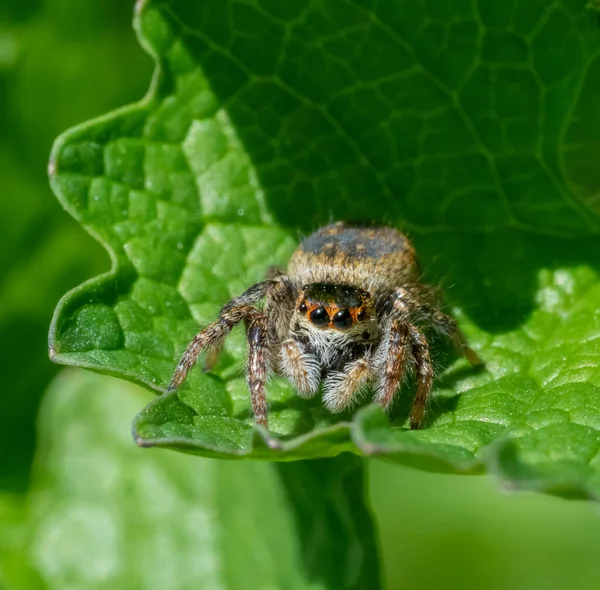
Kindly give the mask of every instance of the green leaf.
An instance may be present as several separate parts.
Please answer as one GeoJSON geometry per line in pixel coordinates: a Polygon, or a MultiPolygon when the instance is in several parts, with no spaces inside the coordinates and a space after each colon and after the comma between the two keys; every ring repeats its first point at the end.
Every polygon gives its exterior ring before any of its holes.
{"type": "Polygon", "coordinates": [[[333,459],[283,462],[276,464],[295,516],[295,522],[300,539],[304,566],[311,580],[324,580],[327,589],[345,588],[349,589],[382,590],[377,548],[378,542],[371,512],[365,505],[367,462],[347,453],[333,459]]]}
{"type": "Polygon", "coordinates": [[[594,588],[600,574],[600,565],[596,558],[600,537],[596,504],[587,502],[565,502],[559,498],[530,493],[507,493],[498,490],[493,479],[486,477],[468,477],[428,473],[373,460],[370,472],[372,505],[377,516],[388,588],[412,590],[446,588],[450,590],[502,589],[527,590],[534,588],[594,588]]]}
{"type": "Polygon", "coordinates": [[[160,450],[143,451],[130,443],[130,414],[148,399],[148,393],[129,383],[72,370],[61,373],[51,386],[41,408],[39,451],[29,500],[33,533],[28,558],[42,580],[51,588],[192,588],[237,590],[279,588],[301,589],[344,588],[378,589],[371,537],[360,537],[366,512],[363,496],[362,460],[345,455],[327,463],[328,470],[315,479],[312,469],[298,462],[285,468],[280,478],[274,466],[265,463],[204,460],[160,450]],[[326,546],[334,551],[335,561],[316,560],[326,546]],[[322,509],[317,520],[304,517],[314,509],[314,502],[322,509]],[[343,585],[328,585],[328,578],[340,581],[343,585]],[[300,510],[297,525],[292,510],[300,510]]]}
{"type": "Polygon", "coordinates": [[[65,208],[110,250],[114,269],[66,295],[57,307],[50,334],[51,355],[58,361],[128,378],[162,393],[185,345],[228,299],[260,279],[271,264],[285,265],[299,234],[335,219],[374,219],[408,231],[416,244],[427,281],[445,285],[450,308],[487,366],[481,373],[439,352],[441,376],[429,410],[428,428],[418,433],[404,429],[411,390],[405,389],[392,426],[377,408],[367,407],[354,415],[330,416],[317,401],[301,401],[284,380],[269,384],[270,432],[252,429],[248,395],[242,378],[244,338],[239,330],[228,339],[222,358],[211,376],[195,370],[178,393],[161,396],[135,419],[135,437],[142,446],[165,446],[209,456],[238,456],[277,460],[329,457],[345,451],[385,456],[423,469],[473,473],[491,469],[511,486],[595,498],[600,491],[596,456],[600,445],[598,232],[600,180],[593,153],[600,122],[594,100],[600,83],[597,59],[600,33],[595,15],[581,3],[484,2],[447,4],[337,0],[333,2],[195,2],[180,0],[165,4],[150,0],[140,4],[135,23],[142,43],[158,62],[151,91],[142,102],[71,130],[57,140],[51,160],[52,186],[65,208]]]}
{"type": "Polygon", "coordinates": [[[141,49],[131,34],[130,9],[122,0],[108,0],[99,4],[86,2],[73,4],[70,0],[40,0],[33,2],[3,0],[0,4],[0,207],[0,347],[3,393],[0,397],[0,415],[11,416],[2,429],[0,447],[11,447],[11,453],[0,453],[0,488],[19,492],[26,489],[35,447],[35,417],[41,395],[58,368],[48,363],[44,336],[56,301],[67,290],[109,267],[109,259],[103,248],[89,238],[77,223],[65,215],[49,190],[46,171],[48,155],[53,139],[66,127],[143,95],[151,69],[151,60],[141,49]],[[99,78],[102,82],[102,92],[97,91],[99,78]],[[52,59],[47,59],[51,47],[52,59]]]}
{"type": "Polygon", "coordinates": [[[39,579],[28,562],[27,545],[29,532],[27,517],[27,508],[23,497],[15,494],[1,493],[0,498],[0,549],[0,588],[14,590],[36,590],[42,587],[39,579]]]}

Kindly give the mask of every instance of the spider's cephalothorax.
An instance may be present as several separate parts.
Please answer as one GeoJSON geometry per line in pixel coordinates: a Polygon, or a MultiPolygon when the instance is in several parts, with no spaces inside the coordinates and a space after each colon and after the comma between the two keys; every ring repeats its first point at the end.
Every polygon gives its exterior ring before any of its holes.
{"type": "Polygon", "coordinates": [[[434,376],[428,342],[420,326],[427,326],[451,339],[473,365],[480,362],[475,352],[468,347],[454,320],[438,309],[434,289],[420,283],[414,248],[407,238],[396,230],[388,227],[364,227],[335,223],[319,230],[303,241],[292,256],[287,271],[271,269],[266,280],[256,284],[222,308],[218,319],[199,333],[189,345],[177,367],[169,388],[174,389],[180,385],[202,351],[211,348],[207,363],[208,369],[213,364],[224,339],[235,325],[242,321],[246,324],[248,347],[247,379],[256,423],[267,426],[265,384],[271,371],[290,380],[302,397],[312,397],[322,383],[324,404],[333,412],[340,412],[352,406],[357,400],[359,392],[369,386],[373,387],[375,400],[386,410],[390,409],[405,375],[413,371],[418,384],[410,415],[411,428],[420,428],[434,376]],[[263,298],[265,303],[262,310],[255,306],[263,298]]]}

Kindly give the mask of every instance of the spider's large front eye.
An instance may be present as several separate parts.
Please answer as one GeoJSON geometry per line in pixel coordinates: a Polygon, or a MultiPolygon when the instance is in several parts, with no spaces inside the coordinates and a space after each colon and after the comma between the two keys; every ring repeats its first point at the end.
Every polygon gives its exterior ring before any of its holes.
{"type": "Polygon", "coordinates": [[[329,317],[324,307],[319,307],[315,309],[310,313],[310,319],[313,324],[318,327],[323,327],[329,324],[329,317]]]}
{"type": "Polygon", "coordinates": [[[336,328],[341,329],[346,329],[352,326],[353,320],[352,322],[352,317],[348,309],[342,309],[335,314],[333,318],[333,323],[336,328]]]}

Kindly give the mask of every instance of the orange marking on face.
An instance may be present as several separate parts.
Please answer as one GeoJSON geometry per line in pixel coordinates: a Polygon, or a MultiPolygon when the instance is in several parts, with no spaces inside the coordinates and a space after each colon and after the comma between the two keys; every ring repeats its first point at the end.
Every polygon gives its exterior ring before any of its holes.
{"type": "Polygon", "coordinates": [[[340,308],[337,306],[325,305],[322,307],[324,307],[329,317],[329,323],[327,327],[330,328],[334,328],[332,320],[333,320],[333,316],[338,312],[340,308]]]}
{"type": "Polygon", "coordinates": [[[306,319],[310,320],[310,315],[312,311],[320,306],[319,304],[304,300],[306,301],[302,302],[307,306],[307,310],[304,315],[305,315],[306,319]]]}
{"type": "MultiPolygon", "coordinates": [[[[333,323],[333,318],[340,310],[345,309],[338,305],[324,305],[321,303],[307,300],[303,300],[299,303],[306,305],[306,310],[303,315],[309,321],[311,321],[310,314],[316,309],[320,307],[324,308],[329,318],[329,323],[322,328],[339,329],[333,323]]],[[[352,326],[366,319],[366,315],[359,320],[358,315],[362,312],[366,311],[364,306],[352,307],[348,309],[352,319],[352,326]]]]}
{"type": "Polygon", "coordinates": [[[351,316],[352,316],[353,324],[354,325],[359,321],[357,317],[360,312],[361,312],[363,308],[361,307],[354,307],[349,309],[351,316]]]}

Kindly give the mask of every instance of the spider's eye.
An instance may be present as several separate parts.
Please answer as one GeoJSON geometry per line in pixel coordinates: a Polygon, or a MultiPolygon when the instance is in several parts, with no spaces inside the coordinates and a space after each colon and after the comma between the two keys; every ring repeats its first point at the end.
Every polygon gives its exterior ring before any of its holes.
{"type": "Polygon", "coordinates": [[[302,302],[299,307],[298,310],[302,313],[307,313],[305,312],[309,309],[308,308],[305,302],[302,302]]]}
{"type": "Polygon", "coordinates": [[[329,324],[329,317],[326,310],[322,307],[318,307],[311,312],[310,317],[311,322],[318,327],[323,327],[329,324]]]}
{"type": "Polygon", "coordinates": [[[333,323],[336,328],[341,329],[346,329],[352,326],[352,317],[348,309],[342,309],[335,314],[333,318],[333,323]]]}
{"type": "Polygon", "coordinates": [[[366,318],[366,314],[365,310],[362,310],[358,312],[357,316],[356,316],[358,321],[362,321],[366,318]]]}

